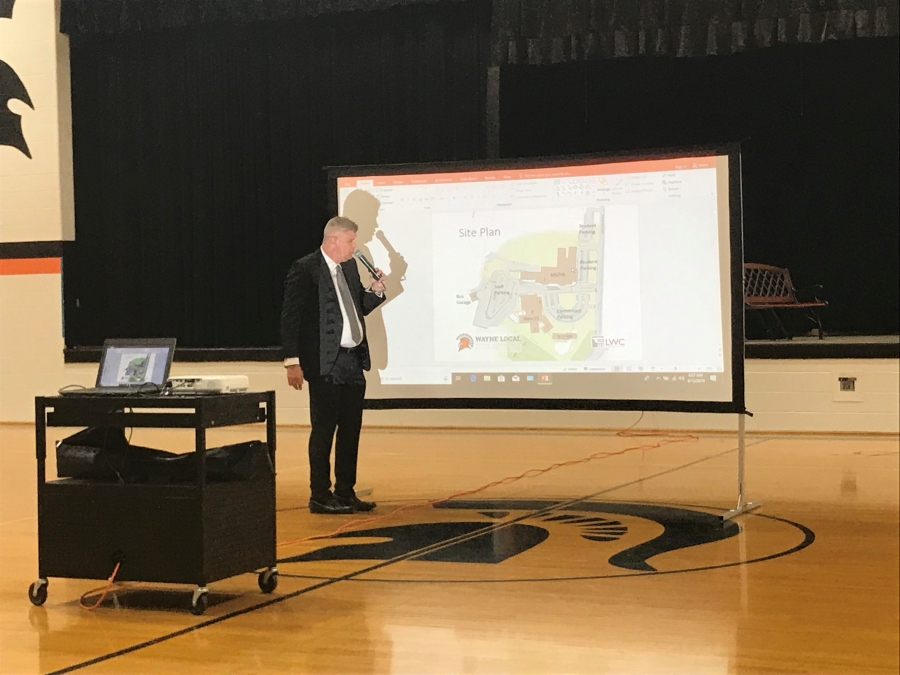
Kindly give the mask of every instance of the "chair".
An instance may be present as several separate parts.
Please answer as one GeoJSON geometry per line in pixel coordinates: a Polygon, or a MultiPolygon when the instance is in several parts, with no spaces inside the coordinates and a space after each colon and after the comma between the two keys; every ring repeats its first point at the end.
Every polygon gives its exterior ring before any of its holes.
{"type": "Polygon", "coordinates": [[[828,302],[818,298],[823,287],[815,285],[798,291],[793,285],[788,269],[769,265],[753,263],[744,263],[743,284],[744,304],[746,310],[760,311],[768,335],[773,339],[794,337],[786,328],[780,315],[788,312],[799,313],[805,318],[810,320],[817,326],[819,339],[823,339],[824,333],[819,310],[827,306],[828,302]]]}

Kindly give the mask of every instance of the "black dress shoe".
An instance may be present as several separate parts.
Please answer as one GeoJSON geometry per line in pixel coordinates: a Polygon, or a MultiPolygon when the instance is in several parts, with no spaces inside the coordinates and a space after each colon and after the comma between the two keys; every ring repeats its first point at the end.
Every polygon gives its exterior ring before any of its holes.
{"type": "Polygon", "coordinates": [[[310,498],[309,503],[309,507],[310,513],[317,514],[351,514],[355,512],[353,507],[338,501],[334,496],[330,496],[328,499],[320,501],[314,498],[310,498]]]}
{"type": "Polygon", "coordinates": [[[356,512],[369,512],[376,508],[376,503],[362,500],[354,495],[350,496],[344,496],[335,494],[334,499],[336,503],[350,507],[356,512]]]}

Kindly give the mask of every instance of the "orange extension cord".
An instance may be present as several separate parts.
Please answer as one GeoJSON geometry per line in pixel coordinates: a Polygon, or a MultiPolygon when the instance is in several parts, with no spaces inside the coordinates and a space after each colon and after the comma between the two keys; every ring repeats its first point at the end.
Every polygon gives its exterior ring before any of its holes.
{"type": "MultiPolygon", "coordinates": [[[[636,422],[626,429],[616,433],[616,437],[642,437],[646,438],[663,436],[657,443],[629,447],[621,450],[609,452],[598,452],[579,459],[555,463],[541,469],[530,469],[516,476],[509,476],[486,484],[475,489],[456,493],[441,499],[407,504],[382,515],[348,521],[331,533],[311,536],[299,539],[278,543],[277,548],[295,545],[311,541],[331,538],[352,528],[387,519],[403,511],[420,509],[447,502],[451,500],[479,493],[494,487],[510,484],[526,478],[533,478],[554,470],[620,455],[635,451],[656,449],[668,444],[697,441],[699,437],[688,433],[663,433],[656,431],[632,431],[643,417],[643,412],[636,422]]],[[[96,588],[84,593],[79,600],[79,606],[88,611],[92,611],[100,605],[114,585],[114,581],[121,563],[117,563],[105,587],[96,588]],[[92,606],[86,606],[83,601],[86,596],[102,590],[102,594],[92,606]]]]}
{"type": "Polygon", "coordinates": [[[88,611],[92,611],[100,605],[114,585],[114,581],[121,564],[120,562],[117,562],[111,575],[109,578],[105,587],[100,587],[87,591],[80,596],[79,601],[79,606],[88,611]],[[93,605],[87,606],[84,603],[84,598],[89,595],[102,590],[102,593],[98,599],[93,605]]]}

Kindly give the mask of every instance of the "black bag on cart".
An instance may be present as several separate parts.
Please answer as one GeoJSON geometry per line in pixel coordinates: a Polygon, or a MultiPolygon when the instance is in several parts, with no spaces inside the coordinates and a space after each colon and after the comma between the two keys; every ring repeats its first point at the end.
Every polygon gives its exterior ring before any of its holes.
{"type": "MultiPolygon", "coordinates": [[[[197,481],[197,452],[177,453],[130,444],[122,428],[110,427],[89,427],[59,442],[56,447],[57,477],[110,482],[133,483],[183,483],[197,481]]],[[[246,481],[274,475],[267,444],[256,440],[206,450],[206,482],[246,481]]]]}

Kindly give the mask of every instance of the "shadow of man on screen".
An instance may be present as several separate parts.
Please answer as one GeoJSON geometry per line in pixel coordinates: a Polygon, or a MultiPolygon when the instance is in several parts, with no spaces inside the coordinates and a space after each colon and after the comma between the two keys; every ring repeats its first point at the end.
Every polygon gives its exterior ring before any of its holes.
{"type": "MultiPolygon", "coordinates": [[[[358,227],[356,243],[358,249],[370,260],[374,260],[369,245],[375,237],[388,253],[389,271],[385,279],[385,288],[386,300],[366,318],[366,325],[372,369],[367,375],[371,382],[380,383],[380,372],[388,366],[388,339],[381,309],[402,294],[404,289],[403,282],[408,265],[404,258],[392,245],[384,232],[379,228],[377,220],[381,202],[371,194],[363,190],[357,189],[348,194],[343,206],[341,215],[354,221],[358,227]]],[[[367,279],[371,275],[360,265],[361,279],[367,279]]]]}

